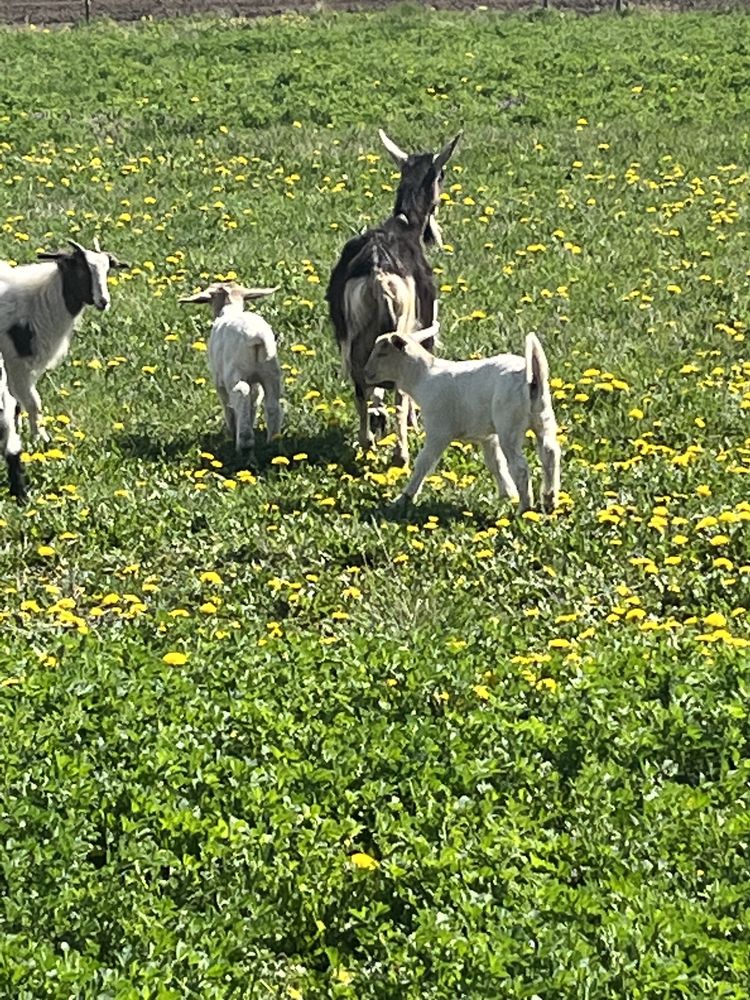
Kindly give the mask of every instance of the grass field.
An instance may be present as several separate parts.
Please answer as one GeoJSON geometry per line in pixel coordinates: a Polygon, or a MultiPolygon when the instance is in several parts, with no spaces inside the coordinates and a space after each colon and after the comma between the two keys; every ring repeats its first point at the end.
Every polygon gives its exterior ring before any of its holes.
{"type": "Polygon", "coordinates": [[[379,15],[223,23],[209,21],[0,33],[0,59],[12,84],[0,117],[0,256],[24,262],[68,237],[101,242],[135,267],[113,279],[112,312],[86,315],[67,362],[39,383],[53,445],[27,456],[33,501],[22,511],[0,496],[0,887],[0,996],[21,1000],[48,998],[355,998],[359,1000],[663,1000],[749,997],[750,639],[747,616],[750,365],[747,358],[750,21],[740,16],[521,17],[435,15],[403,7],[379,15]],[[496,493],[474,447],[453,447],[406,521],[382,516],[400,483],[386,444],[370,457],[356,454],[354,401],[340,377],[322,293],[333,261],[348,234],[389,213],[396,179],[375,134],[381,124],[404,147],[435,148],[460,127],[466,131],[446,180],[443,254],[436,254],[445,356],[521,349],[526,331],[539,330],[551,363],[563,451],[563,507],[556,517],[518,516],[496,493]],[[176,303],[204,281],[234,272],[247,283],[283,286],[259,307],[281,335],[289,417],[284,435],[249,469],[236,465],[206,373],[208,314],[176,303]]]}

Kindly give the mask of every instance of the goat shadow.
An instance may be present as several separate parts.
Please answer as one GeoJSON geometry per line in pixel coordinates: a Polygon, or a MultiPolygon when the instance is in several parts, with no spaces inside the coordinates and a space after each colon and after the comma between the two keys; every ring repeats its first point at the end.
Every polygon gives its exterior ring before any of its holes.
{"type": "Polygon", "coordinates": [[[294,455],[305,453],[305,465],[322,466],[336,463],[347,473],[356,476],[362,473],[356,461],[356,452],[340,427],[333,426],[318,434],[303,435],[297,434],[283,435],[270,443],[266,441],[265,431],[261,430],[257,433],[254,451],[238,454],[225,432],[217,431],[196,437],[185,432],[164,438],[142,431],[118,434],[114,440],[122,455],[160,464],[183,462],[192,458],[197,450],[211,454],[222,463],[222,473],[228,477],[243,469],[249,469],[255,473],[262,473],[270,467],[275,457],[282,456],[291,459],[294,455]]]}
{"type": "Polygon", "coordinates": [[[375,522],[407,523],[417,525],[425,525],[432,519],[437,518],[441,525],[458,522],[469,523],[478,530],[484,530],[495,525],[496,521],[503,516],[511,518],[515,516],[514,508],[501,506],[496,509],[479,510],[470,508],[467,504],[453,503],[433,496],[407,503],[384,500],[363,513],[363,518],[366,517],[375,522]]]}

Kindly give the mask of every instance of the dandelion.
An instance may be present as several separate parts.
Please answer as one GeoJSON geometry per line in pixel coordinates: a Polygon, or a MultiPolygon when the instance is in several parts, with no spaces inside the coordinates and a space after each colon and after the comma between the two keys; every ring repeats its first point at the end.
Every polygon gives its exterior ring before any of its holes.
{"type": "Polygon", "coordinates": [[[713,612],[704,618],[703,623],[715,629],[725,628],[727,621],[725,616],[719,612],[713,612]]]}
{"type": "Polygon", "coordinates": [[[188,661],[188,656],[184,653],[177,651],[169,651],[161,658],[165,664],[172,666],[182,666],[188,661]]]}
{"type": "Polygon", "coordinates": [[[379,868],[379,862],[374,858],[368,854],[363,852],[356,852],[350,856],[350,860],[355,867],[364,871],[372,871],[379,868]]]}
{"type": "Polygon", "coordinates": [[[550,640],[548,644],[549,648],[560,649],[565,649],[571,647],[572,643],[569,640],[562,637],[555,637],[550,640]]]}

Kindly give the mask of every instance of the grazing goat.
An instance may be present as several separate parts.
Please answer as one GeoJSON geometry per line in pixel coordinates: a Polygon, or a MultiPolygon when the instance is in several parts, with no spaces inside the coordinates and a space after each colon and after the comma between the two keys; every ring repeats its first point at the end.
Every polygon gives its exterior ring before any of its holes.
{"type": "MultiPolygon", "coordinates": [[[[444,169],[460,137],[460,132],[437,153],[406,155],[381,131],[381,140],[402,169],[393,214],[379,226],[354,237],[347,242],[331,275],[326,294],[335,334],[341,354],[343,372],[353,381],[359,418],[359,444],[364,449],[371,448],[376,434],[386,430],[382,391],[387,385],[379,385],[375,393],[376,406],[370,406],[373,386],[368,384],[363,371],[378,336],[394,329],[404,334],[433,323],[436,318],[436,290],[431,268],[425,256],[425,242],[441,242],[440,232],[435,219],[444,169]]],[[[407,428],[410,402],[397,391],[398,440],[393,460],[396,465],[408,464],[407,428]]]]}
{"type": "Polygon", "coordinates": [[[36,387],[37,380],[45,371],[56,366],[68,351],[75,324],[85,305],[94,305],[99,311],[107,310],[111,303],[106,279],[110,268],[124,268],[129,266],[100,249],[97,240],[93,251],[69,240],[73,249],[40,253],[43,262],[12,267],[0,262],[0,355],[5,361],[9,391],[28,414],[32,435],[49,441],[47,433],[40,425],[41,403],[36,387]]]}
{"type": "Polygon", "coordinates": [[[17,428],[18,412],[18,405],[8,388],[7,376],[2,358],[0,355],[0,447],[4,455],[8,472],[10,494],[19,501],[23,501],[26,497],[26,489],[21,459],[21,443],[17,428]]]}
{"type": "Polygon", "coordinates": [[[393,382],[419,404],[426,435],[425,444],[416,459],[412,476],[399,499],[411,500],[417,496],[425,478],[436,466],[442,454],[454,439],[481,442],[485,461],[496,481],[501,495],[518,496],[521,512],[529,509],[534,503],[528,468],[523,452],[525,434],[529,428],[533,431],[543,472],[542,503],[548,513],[557,506],[560,486],[560,452],[549,384],[548,363],[541,344],[534,334],[526,335],[525,356],[503,354],[480,360],[452,362],[435,357],[420,344],[419,339],[434,337],[434,330],[429,329],[412,336],[390,333],[379,337],[365,368],[365,375],[369,383],[393,382]]]}
{"type": "Polygon", "coordinates": [[[222,404],[227,427],[234,440],[237,452],[253,449],[258,404],[262,396],[268,441],[280,432],[283,418],[281,403],[282,379],[275,336],[269,324],[259,314],[243,311],[245,300],[260,298],[272,294],[277,288],[245,288],[234,282],[217,282],[197,294],[179,299],[183,303],[211,303],[214,317],[208,348],[209,365],[217,392],[222,404]]]}

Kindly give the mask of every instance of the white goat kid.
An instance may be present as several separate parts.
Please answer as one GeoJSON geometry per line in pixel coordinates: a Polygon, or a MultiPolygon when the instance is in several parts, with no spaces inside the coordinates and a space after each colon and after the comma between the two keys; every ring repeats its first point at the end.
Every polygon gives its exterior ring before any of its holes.
{"type": "Polygon", "coordinates": [[[179,299],[183,303],[211,303],[214,317],[208,348],[209,365],[215,386],[223,407],[226,424],[238,453],[254,448],[258,405],[262,398],[265,415],[267,437],[269,441],[280,432],[283,420],[282,401],[282,376],[277,354],[277,344],[272,328],[259,314],[244,311],[244,301],[271,295],[277,288],[245,288],[234,282],[216,282],[197,294],[179,299]]]}
{"type": "Polygon", "coordinates": [[[420,406],[426,437],[425,444],[416,459],[412,476],[399,499],[410,500],[417,496],[425,479],[434,469],[443,453],[453,440],[481,442],[485,461],[496,481],[501,495],[519,498],[520,511],[525,511],[534,505],[528,467],[522,450],[527,429],[533,430],[543,473],[542,503],[548,513],[557,506],[560,487],[560,452],[549,384],[548,363],[540,342],[533,333],[526,336],[525,356],[503,354],[481,360],[452,362],[436,357],[422,347],[419,340],[435,336],[434,327],[409,336],[392,333],[379,336],[365,369],[365,376],[369,385],[392,381],[420,406]]]}
{"type": "Polygon", "coordinates": [[[32,435],[47,442],[49,436],[40,424],[41,403],[36,387],[37,380],[45,371],[58,365],[68,351],[76,322],[86,305],[93,305],[100,311],[106,311],[110,305],[107,277],[109,269],[129,266],[100,249],[97,240],[93,251],[70,240],[73,249],[38,254],[44,261],[13,267],[0,262],[0,354],[5,361],[9,390],[28,414],[32,435]]]}

